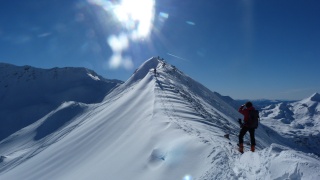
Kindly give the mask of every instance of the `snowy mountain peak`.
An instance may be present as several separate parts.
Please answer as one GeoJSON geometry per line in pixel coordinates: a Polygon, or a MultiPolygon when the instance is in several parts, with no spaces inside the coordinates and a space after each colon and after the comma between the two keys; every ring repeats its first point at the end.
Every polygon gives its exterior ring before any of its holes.
{"type": "Polygon", "coordinates": [[[313,95],[308,98],[312,101],[319,102],[320,102],[320,94],[318,93],[314,93],[313,95]]]}
{"type": "Polygon", "coordinates": [[[296,102],[296,103],[300,104],[304,104],[310,106],[314,104],[318,104],[320,101],[320,95],[319,93],[315,93],[311,95],[311,96],[296,102]]]}
{"type": "Polygon", "coordinates": [[[143,63],[134,73],[128,80],[126,83],[126,84],[130,84],[142,79],[152,70],[156,68],[158,68],[157,67],[161,61],[157,58],[155,57],[153,57],[143,63]]]}

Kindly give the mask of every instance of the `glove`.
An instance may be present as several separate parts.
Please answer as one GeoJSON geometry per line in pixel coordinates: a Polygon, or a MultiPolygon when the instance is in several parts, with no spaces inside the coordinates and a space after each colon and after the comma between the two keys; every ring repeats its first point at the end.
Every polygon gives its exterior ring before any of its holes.
{"type": "Polygon", "coordinates": [[[238,119],[238,123],[239,123],[241,128],[243,128],[244,124],[243,124],[241,119],[238,119]]]}

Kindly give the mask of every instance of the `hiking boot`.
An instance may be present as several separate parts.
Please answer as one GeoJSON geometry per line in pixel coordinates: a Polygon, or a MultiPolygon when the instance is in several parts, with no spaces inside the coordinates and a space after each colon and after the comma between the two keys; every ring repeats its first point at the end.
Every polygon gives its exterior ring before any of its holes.
{"type": "Polygon", "coordinates": [[[253,144],[251,147],[251,151],[254,152],[255,150],[255,146],[253,144]]]}
{"type": "Polygon", "coordinates": [[[239,152],[244,153],[243,149],[244,149],[243,143],[239,144],[239,150],[238,148],[239,152]]]}

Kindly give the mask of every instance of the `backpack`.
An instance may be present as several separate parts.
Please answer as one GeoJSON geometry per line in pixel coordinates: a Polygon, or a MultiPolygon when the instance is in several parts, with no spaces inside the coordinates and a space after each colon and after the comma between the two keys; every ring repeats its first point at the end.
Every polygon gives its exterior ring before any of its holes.
{"type": "Polygon", "coordinates": [[[249,128],[255,128],[255,130],[258,126],[259,122],[259,111],[257,110],[249,110],[249,114],[248,125],[249,128]]]}

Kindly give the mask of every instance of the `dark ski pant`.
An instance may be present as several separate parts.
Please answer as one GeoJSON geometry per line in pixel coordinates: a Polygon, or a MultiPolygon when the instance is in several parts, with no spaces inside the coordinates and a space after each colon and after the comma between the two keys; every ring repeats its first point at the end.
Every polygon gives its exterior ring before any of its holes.
{"type": "Polygon", "coordinates": [[[254,146],[256,145],[255,140],[255,128],[250,128],[243,126],[241,130],[240,129],[239,138],[239,144],[242,144],[243,143],[243,139],[245,135],[247,132],[248,130],[250,134],[251,145],[254,146]]]}

